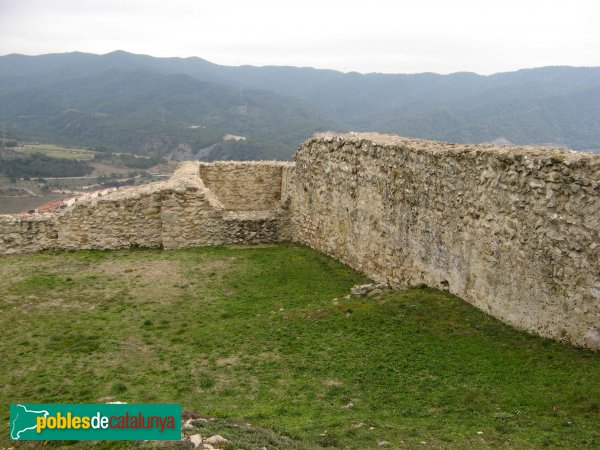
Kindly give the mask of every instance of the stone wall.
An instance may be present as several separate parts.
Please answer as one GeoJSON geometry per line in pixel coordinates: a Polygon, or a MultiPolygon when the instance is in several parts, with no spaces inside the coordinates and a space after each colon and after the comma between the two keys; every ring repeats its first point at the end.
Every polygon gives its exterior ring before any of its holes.
{"type": "Polygon", "coordinates": [[[56,248],[56,242],[58,234],[56,222],[54,216],[38,214],[34,216],[25,217],[13,215],[0,215],[0,254],[27,253],[56,248]]]}
{"type": "Polygon", "coordinates": [[[600,350],[600,155],[553,149],[457,145],[374,134],[320,134],[304,143],[295,155],[296,163],[253,162],[183,163],[168,182],[161,182],[80,202],[56,215],[0,216],[0,255],[49,249],[153,247],[174,248],[226,244],[253,244],[292,240],[302,242],[337,258],[377,280],[401,287],[422,283],[446,289],[505,322],[540,335],[600,350]]]}
{"type": "Polygon", "coordinates": [[[600,155],[552,149],[526,148],[497,148],[486,146],[456,145],[374,134],[317,135],[303,144],[295,155],[295,173],[287,180],[284,198],[291,198],[292,234],[295,239],[337,258],[377,280],[403,286],[425,283],[454,293],[481,309],[514,326],[551,338],[569,341],[577,345],[600,349],[600,155]]]}
{"type": "MultiPolygon", "coordinates": [[[[183,163],[168,182],[153,183],[137,188],[120,191],[98,198],[83,200],[55,215],[0,216],[0,254],[21,253],[52,249],[111,249],[126,248],[134,246],[176,248],[210,245],[275,242],[283,239],[289,229],[287,212],[271,201],[273,188],[281,194],[281,173],[283,164],[278,164],[279,178],[275,187],[263,185],[265,192],[261,194],[260,184],[253,187],[253,202],[248,205],[261,210],[237,211],[239,204],[230,210],[211,190],[207,189],[199,175],[199,163],[183,163]],[[270,200],[260,203],[260,197],[270,200]]],[[[272,174],[275,164],[264,163],[268,168],[264,170],[260,163],[244,166],[251,172],[256,171],[258,179],[265,173],[272,174]]],[[[246,179],[253,178],[247,174],[246,179]]]]}
{"type": "Polygon", "coordinates": [[[282,168],[290,166],[290,163],[280,162],[226,162],[220,161],[212,163],[200,163],[199,169],[200,177],[207,188],[216,194],[228,210],[235,211],[248,211],[271,210],[278,207],[281,200],[282,168]]]}

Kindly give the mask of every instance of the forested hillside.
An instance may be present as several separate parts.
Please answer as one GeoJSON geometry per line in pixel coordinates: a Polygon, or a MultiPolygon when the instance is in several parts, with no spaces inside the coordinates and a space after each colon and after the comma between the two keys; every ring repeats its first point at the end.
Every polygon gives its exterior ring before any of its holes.
{"type": "Polygon", "coordinates": [[[47,140],[61,144],[78,145],[177,159],[225,159],[290,158],[299,143],[318,130],[370,130],[456,142],[487,142],[499,139],[517,144],[547,144],[582,149],[600,149],[600,68],[549,67],[483,76],[471,73],[398,75],[345,73],[328,70],[288,67],[218,66],[200,58],[157,58],[118,51],[105,55],[77,53],[35,56],[11,55],[0,57],[0,119],[9,137],[47,140]],[[238,140],[224,140],[226,135],[240,136],[238,140]]]}

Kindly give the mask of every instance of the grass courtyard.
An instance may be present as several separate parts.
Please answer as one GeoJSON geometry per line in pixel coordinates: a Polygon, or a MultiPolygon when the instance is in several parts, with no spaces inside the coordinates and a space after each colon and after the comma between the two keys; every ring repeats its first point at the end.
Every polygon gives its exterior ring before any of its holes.
{"type": "MultiPolygon", "coordinates": [[[[62,252],[0,258],[0,357],[0,447],[30,448],[31,443],[8,441],[9,403],[97,403],[117,400],[132,403],[181,403],[183,409],[216,419],[198,426],[200,434],[219,433],[230,440],[227,448],[454,448],[591,448],[600,446],[600,354],[518,332],[449,294],[424,287],[370,297],[343,298],[353,285],[370,281],[342,264],[306,247],[284,244],[264,247],[62,252]]],[[[127,448],[141,443],[48,443],[47,447],[127,448]]]]}

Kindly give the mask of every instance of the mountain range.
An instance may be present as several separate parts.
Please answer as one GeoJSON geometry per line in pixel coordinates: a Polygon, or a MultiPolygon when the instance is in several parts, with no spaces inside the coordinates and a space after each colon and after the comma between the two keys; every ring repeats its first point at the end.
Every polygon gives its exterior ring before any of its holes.
{"type": "Polygon", "coordinates": [[[580,150],[600,149],[600,67],[546,67],[484,76],[467,72],[442,75],[431,73],[411,74],[347,73],[322,69],[274,66],[223,66],[198,58],[160,58],[117,51],[104,55],[71,53],[30,56],[14,54],[0,57],[0,118],[6,137],[181,159],[289,159],[298,145],[315,132],[326,130],[366,130],[461,143],[501,142],[563,146],[580,150]]]}

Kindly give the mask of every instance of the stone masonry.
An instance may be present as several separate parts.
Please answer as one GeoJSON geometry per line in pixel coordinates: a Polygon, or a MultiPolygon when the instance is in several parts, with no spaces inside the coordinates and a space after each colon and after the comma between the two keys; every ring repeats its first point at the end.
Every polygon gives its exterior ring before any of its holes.
{"type": "MultiPolygon", "coordinates": [[[[115,192],[99,198],[83,200],[55,215],[10,216],[6,215],[0,216],[0,254],[20,253],[52,249],[115,249],[135,246],[173,248],[229,244],[256,244],[274,242],[289,238],[285,230],[289,229],[285,212],[276,210],[273,202],[261,204],[263,194],[262,189],[247,188],[246,196],[256,210],[228,209],[212,191],[206,187],[198,174],[198,163],[182,163],[169,181],[148,184],[139,188],[115,192]]],[[[275,163],[261,163],[281,173],[282,167],[289,163],[275,163]]],[[[252,185],[252,176],[247,176],[247,182],[252,185]]]]}
{"type": "Polygon", "coordinates": [[[600,155],[556,149],[450,144],[369,133],[322,134],[305,142],[295,154],[295,163],[253,162],[183,163],[168,182],[161,182],[80,202],[56,215],[0,216],[0,255],[49,249],[153,247],[173,248],[227,244],[253,244],[293,240],[330,254],[378,281],[401,287],[423,283],[449,291],[505,322],[537,334],[598,350],[600,341],[600,155]]]}
{"type": "Polygon", "coordinates": [[[504,148],[476,145],[458,145],[374,134],[351,134],[340,135],[326,134],[316,136],[303,144],[295,155],[296,164],[290,185],[292,233],[295,239],[333,256],[377,280],[401,287],[423,283],[449,291],[505,322],[540,335],[596,349],[600,347],[600,155],[562,150],[518,147],[504,148]]]}

